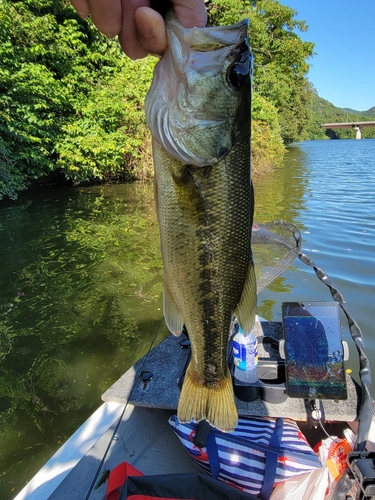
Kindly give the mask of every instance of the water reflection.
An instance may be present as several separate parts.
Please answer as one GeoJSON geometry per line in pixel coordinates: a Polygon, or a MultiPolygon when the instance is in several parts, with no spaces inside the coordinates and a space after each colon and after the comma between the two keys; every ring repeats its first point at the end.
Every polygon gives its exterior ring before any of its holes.
{"type": "Polygon", "coordinates": [[[10,498],[12,489],[19,488],[100,403],[100,394],[146,351],[161,320],[161,261],[158,232],[150,184],[79,189],[51,190],[25,195],[11,206],[5,204],[1,212],[0,249],[3,264],[0,274],[0,321],[1,335],[0,404],[1,440],[0,463],[4,474],[0,490],[0,498],[10,498]]]}
{"type": "Polygon", "coordinates": [[[298,147],[291,147],[287,153],[283,165],[276,169],[272,175],[259,176],[254,178],[255,202],[255,219],[259,222],[267,222],[282,219],[294,223],[300,220],[299,215],[305,209],[304,195],[308,186],[308,164],[305,160],[306,156],[305,152],[298,147]],[[289,202],[293,199],[293,203],[289,202]]]}

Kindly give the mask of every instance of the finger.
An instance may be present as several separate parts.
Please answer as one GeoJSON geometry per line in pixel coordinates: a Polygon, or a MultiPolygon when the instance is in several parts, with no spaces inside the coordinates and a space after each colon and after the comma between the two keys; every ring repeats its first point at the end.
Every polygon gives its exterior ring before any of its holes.
{"type": "Polygon", "coordinates": [[[135,13],[135,17],[138,39],[142,49],[148,53],[153,54],[162,55],[167,47],[167,40],[164,19],[158,12],[148,7],[139,7],[135,13]]]}
{"type": "Polygon", "coordinates": [[[71,3],[82,19],[85,19],[89,14],[89,9],[88,0],[71,0],[71,3]]]}
{"type": "Polygon", "coordinates": [[[148,54],[142,47],[138,38],[137,25],[136,27],[135,14],[136,10],[141,7],[149,7],[149,0],[122,0],[122,26],[121,31],[119,34],[119,41],[124,52],[132,59],[139,59],[144,57],[148,54]]]}
{"type": "Polygon", "coordinates": [[[111,38],[119,34],[122,26],[122,9],[121,0],[88,0],[89,12],[93,22],[100,32],[111,38]]]}
{"type": "Polygon", "coordinates": [[[173,5],[177,20],[186,28],[199,27],[205,27],[207,20],[207,14],[203,0],[172,0],[173,5]]]}

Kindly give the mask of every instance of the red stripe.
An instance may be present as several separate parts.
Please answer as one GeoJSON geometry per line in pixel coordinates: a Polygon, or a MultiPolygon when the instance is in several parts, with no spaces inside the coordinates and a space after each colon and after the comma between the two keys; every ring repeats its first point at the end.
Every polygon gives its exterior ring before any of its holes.
{"type": "Polygon", "coordinates": [[[126,462],[122,462],[111,471],[108,480],[106,496],[106,500],[118,500],[120,493],[119,489],[125,482],[128,476],[143,476],[144,474],[126,462]]]}

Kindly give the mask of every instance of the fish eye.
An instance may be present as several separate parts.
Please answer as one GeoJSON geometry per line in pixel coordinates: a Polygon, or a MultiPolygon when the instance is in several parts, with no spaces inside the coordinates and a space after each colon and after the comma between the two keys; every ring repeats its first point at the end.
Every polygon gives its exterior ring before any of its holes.
{"type": "Polygon", "coordinates": [[[236,62],[230,66],[227,75],[228,81],[231,86],[235,89],[241,88],[248,79],[249,75],[249,62],[236,62]]]}

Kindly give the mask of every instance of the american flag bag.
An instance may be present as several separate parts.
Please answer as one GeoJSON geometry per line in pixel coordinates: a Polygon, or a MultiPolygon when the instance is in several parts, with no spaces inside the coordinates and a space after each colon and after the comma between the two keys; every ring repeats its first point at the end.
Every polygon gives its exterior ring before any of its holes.
{"type": "Polygon", "coordinates": [[[288,479],[322,467],[321,462],[308,443],[295,422],[281,418],[273,418],[241,417],[234,432],[226,433],[207,425],[208,430],[204,445],[194,442],[199,424],[194,423],[184,424],[180,423],[175,415],[168,420],[170,425],[191,457],[202,470],[213,477],[236,487],[263,500],[269,500],[274,486],[288,479]]]}

